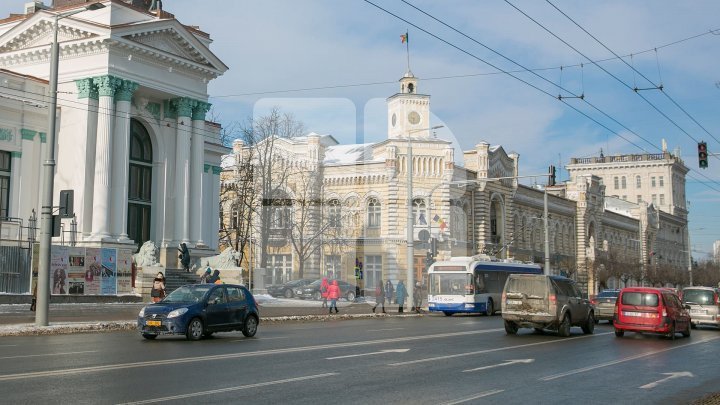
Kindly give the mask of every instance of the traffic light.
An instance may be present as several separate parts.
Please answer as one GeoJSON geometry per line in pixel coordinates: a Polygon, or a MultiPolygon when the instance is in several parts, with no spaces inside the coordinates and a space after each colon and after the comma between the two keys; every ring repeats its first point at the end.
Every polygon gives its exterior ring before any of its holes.
{"type": "Polygon", "coordinates": [[[698,143],[698,151],[699,167],[704,169],[708,167],[708,161],[707,156],[708,158],[707,147],[706,142],[703,141],[698,143]]]}
{"type": "Polygon", "coordinates": [[[550,165],[549,168],[549,172],[548,185],[550,186],[554,186],[556,183],[556,169],[554,165],[550,165]]]}

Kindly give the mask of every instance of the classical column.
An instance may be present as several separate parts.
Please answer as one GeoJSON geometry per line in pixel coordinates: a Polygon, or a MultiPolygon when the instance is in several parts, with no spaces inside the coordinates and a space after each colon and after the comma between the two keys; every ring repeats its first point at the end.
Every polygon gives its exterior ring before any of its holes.
{"type": "Polygon", "coordinates": [[[20,207],[20,217],[27,221],[34,207],[38,216],[40,205],[36,204],[39,199],[39,178],[40,172],[38,164],[39,160],[39,147],[34,140],[37,133],[38,132],[24,128],[20,130],[22,142],[21,146],[23,159],[20,168],[21,178],[19,200],[23,202],[23,206],[20,207]]]}
{"type": "Polygon", "coordinates": [[[202,238],[202,223],[203,213],[202,195],[208,191],[202,181],[202,177],[204,166],[204,160],[205,116],[211,105],[205,102],[197,101],[192,113],[192,136],[191,149],[190,172],[190,205],[189,209],[190,215],[190,238],[198,245],[204,245],[202,238]]]}
{"type": "Polygon", "coordinates": [[[138,88],[138,84],[128,80],[121,80],[115,94],[116,110],[113,138],[112,185],[112,221],[111,234],[118,237],[120,241],[128,241],[127,227],[129,168],[130,119],[130,102],[133,94],[138,88]]]}
{"type": "Polygon", "coordinates": [[[192,110],[196,102],[192,99],[183,97],[175,99],[171,101],[177,112],[176,144],[175,181],[175,239],[186,243],[190,241],[189,212],[189,194],[195,191],[189,189],[189,178],[190,170],[189,166],[191,134],[191,120],[192,110]]]}
{"type": "Polygon", "coordinates": [[[93,84],[97,86],[99,97],[94,179],[93,191],[94,195],[92,221],[92,231],[91,240],[101,240],[110,236],[110,206],[112,163],[112,139],[114,108],[113,102],[115,93],[122,79],[107,75],[93,78],[93,84]]]}
{"type": "Polygon", "coordinates": [[[82,103],[83,110],[80,119],[85,121],[82,127],[84,130],[83,138],[85,141],[85,148],[83,157],[85,161],[85,180],[83,185],[82,198],[82,208],[81,215],[79,219],[80,225],[80,230],[84,239],[90,238],[92,230],[93,196],[96,144],[96,137],[98,117],[98,93],[97,86],[93,84],[92,78],[86,78],[75,81],[78,92],[78,103],[82,103]]]}
{"type": "MultiPolygon", "coordinates": [[[[7,214],[8,217],[17,217],[24,218],[20,209],[20,194],[19,190],[21,189],[21,170],[17,169],[22,167],[22,151],[11,151],[11,168],[13,169],[11,172],[10,192],[9,193],[10,199],[7,214]]],[[[26,220],[27,216],[24,217],[26,220]]]]}

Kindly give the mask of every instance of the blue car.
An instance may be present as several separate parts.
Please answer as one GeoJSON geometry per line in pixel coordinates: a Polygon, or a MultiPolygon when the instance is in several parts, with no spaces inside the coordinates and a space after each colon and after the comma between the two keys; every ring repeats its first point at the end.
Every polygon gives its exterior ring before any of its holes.
{"type": "Polygon", "coordinates": [[[240,330],[247,337],[251,337],[256,334],[259,321],[259,312],[257,303],[248,289],[242,285],[224,284],[195,284],[182,286],[165,297],[162,301],[144,307],[138,314],[138,330],[144,338],[152,340],[161,335],[184,335],[190,340],[198,340],[204,337],[208,337],[215,332],[240,330]]]}

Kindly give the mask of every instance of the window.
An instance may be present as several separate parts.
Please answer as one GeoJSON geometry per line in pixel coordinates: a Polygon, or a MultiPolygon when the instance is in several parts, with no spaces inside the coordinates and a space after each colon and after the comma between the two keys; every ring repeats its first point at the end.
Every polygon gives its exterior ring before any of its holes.
{"type": "Polygon", "coordinates": [[[619,179],[616,175],[616,177],[614,177],[614,189],[619,189],[619,179]]]}
{"type": "Polygon", "coordinates": [[[228,299],[229,302],[240,302],[245,300],[244,293],[242,289],[238,287],[227,287],[228,299]]]}
{"type": "Polygon", "coordinates": [[[642,195],[637,195],[637,203],[639,204],[643,201],[642,199],[642,195]]]}
{"type": "Polygon", "coordinates": [[[664,187],[664,176],[659,176],[659,187],[664,187]]]}
{"type": "Polygon", "coordinates": [[[382,279],[382,256],[378,255],[373,255],[369,256],[365,256],[364,273],[365,283],[364,285],[365,289],[370,289],[374,291],[374,289],[377,285],[378,281],[382,279]]]}
{"type": "Polygon", "coordinates": [[[659,203],[660,205],[664,205],[665,203],[665,199],[664,194],[660,194],[659,199],[659,203]]]}
{"type": "Polygon", "coordinates": [[[637,175],[636,178],[636,188],[641,188],[642,185],[641,176],[637,175]]]}
{"type": "Polygon", "coordinates": [[[626,177],[624,176],[623,175],[621,179],[622,189],[626,189],[627,187],[626,177]]]}
{"type": "Polygon", "coordinates": [[[368,203],[367,220],[367,226],[370,228],[379,228],[381,223],[381,206],[379,201],[375,198],[371,198],[368,203]]]}
{"type": "Polygon", "coordinates": [[[271,284],[282,284],[291,280],[292,272],[292,255],[272,254],[268,256],[268,261],[267,268],[264,279],[266,285],[271,284]]]}
{"type": "Polygon", "coordinates": [[[652,203],[653,205],[657,205],[657,196],[656,194],[652,194],[652,203]]]}
{"type": "Polygon", "coordinates": [[[134,240],[138,247],[150,239],[150,230],[151,222],[153,153],[151,140],[147,130],[139,121],[131,118],[128,184],[128,209],[127,228],[128,238],[134,240]]]}
{"type": "Polygon", "coordinates": [[[341,209],[340,200],[334,199],[328,202],[328,226],[332,228],[337,228],[341,227],[341,209]]]}
{"type": "Polygon", "coordinates": [[[222,304],[226,303],[226,298],[224,292],[224,288],[221,287],[214,290],[213,290],[208,299],[208,303],[211,304],[222,304]]]}
{"type": "MultiPolygon", "coordinates": [[[[270,229],[289,229],[291,226],[290,218],[291,210],[286,204],[289,202],[283,201],[279,203],[283,205],[273,205],[271,208],[270,229]]],[[[277,199],[274,203],[278,203],[277,199]]]]}
{"type": "Polygon", "coordinates": [[[652,176],[654,177],[651,177],[651,187],[656,187],[656,177],[652,176]]]}
{"type": "Polygon", "coordinates": [[[9,215],[9,196],[11,173],[11,156],[10,152],[4,151],[0,151],[0,218],[7,218],[9,215]]]}
{"type": "Polygon", "coordinates": [[[341,279],[341,255],[324,255],[325,265],[325,276],[331,279],[341,279]]]}
{"type": "Polygon", "coordinates": [[[238,209],[237,205],[232,205],[231,208],[231,214],[230,212],[231,218],[230,225],[230,229],[234,230],[238,229],[239,222],[238,217],[238,209]]]}
{"type": "Polygon", "coordinates": [[[413,213],[415,220],[415,225],[427,225],[427,217],[425,201],[424,199],[413,199],[413,208],[414,212],[413,213]]]}

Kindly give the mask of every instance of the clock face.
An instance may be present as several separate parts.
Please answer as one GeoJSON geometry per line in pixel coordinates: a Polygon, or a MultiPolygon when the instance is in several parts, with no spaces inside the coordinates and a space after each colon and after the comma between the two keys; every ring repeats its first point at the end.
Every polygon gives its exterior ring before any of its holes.
{"type": "Polygon", "coordinates": [[[393,127],[395,127],[397,122],[397,118],[396,114],[393,114],[391,119],[391,123],[393,127]]]}
{"type": "Polygon", "coordinates": [[[411,111],[408,115],[408,122],[413,125],[420,123],[421,118],[419,114],[415,111],[411,111]]]}

